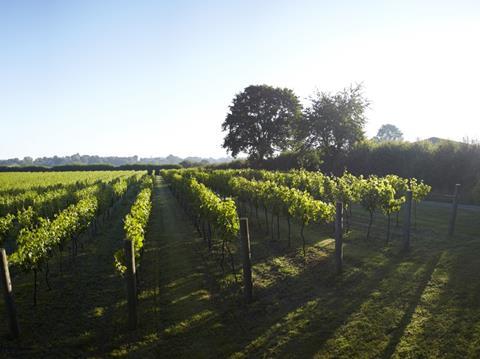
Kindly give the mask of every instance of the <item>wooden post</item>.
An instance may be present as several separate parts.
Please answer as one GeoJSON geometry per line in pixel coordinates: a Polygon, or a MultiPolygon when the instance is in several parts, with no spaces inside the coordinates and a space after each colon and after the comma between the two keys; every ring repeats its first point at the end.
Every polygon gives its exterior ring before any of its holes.
{"type": "Polygon", "coordinates": [[[336,202],[336,207],[335,230],[335,257],[337,274],[340,274],[342,272],[343,260],[343,202],[336,202]]]}
{"type": "Polygon", "coordinates": [[[249,235],[248,218],[240,218],[240,235],[242,244],[243,260],[243,275],[244,289],[245,299],[247,303],[251,302],[253,298],[253,285],[252,280],[251,257],[250,240],[249,235]]]}
{"type": "Polygon", "coordinates": [[[135,254],[132,241],[125,239],[124,242],[124,246],[126,262],[126,273],[125,273],[127,293],[128,319],[128,323],[129,329],[134,330],[136,329],[138,320],[137,315],[137,290],[136,277],[135,270],[136,272],[135,261],[135,254]]]}
{"type": "Polygon", "coordinates": [[[454,232],[458,206],[458,198],[459,194],[460,184],[456,184],[455,186],[453,198],[452,203],[452,209],[448,233],[449,238],[453,236],[454,232]]]}
{"type": "Polygon", "coordinates": [[[13,296],[12,287],[9,270],[7,257],[6,252],[4,248],[0,248],[0,272],[5,301],[5,306],[7,311],[7,315],[9,323],[10,332],[13,338],[18,338],[20,333],[17,318],[15,305],[13,296]]]}
{"type": "Polygon", "coordinates": [[[406,205],[404,225],[403,232],[404,241],[404,245],[403,249],[408,252],[410,248],[410,232],[411,222],[412,200],[412,191],[407,191],[406,196],[406,201],[405,205],[406,205]]]}
{"type": "Polygon", "coordinates": [[[208,250],[211,251],[212,247],[212,230],[210,222],[208,222],[208,229],[207,238],[208,250]]]}

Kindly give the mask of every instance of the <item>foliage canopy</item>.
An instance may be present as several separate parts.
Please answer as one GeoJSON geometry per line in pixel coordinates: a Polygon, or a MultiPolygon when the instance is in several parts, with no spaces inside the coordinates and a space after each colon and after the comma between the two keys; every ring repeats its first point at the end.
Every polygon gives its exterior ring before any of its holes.
{"type": "Polygon", "coordinates": [[[246,88],[240,93],[235,96],[229,112],[222,126],[222,130],[227,132],[223,145],[234,157],[243,152],[248,153],[250,159],[257,161],[272,157],[277,151],[286,149],[289,147],[292,136],[292,124],[301,118],[301,106],[298,98],[291,89],[283,88],[276,88],[266,85],[252,86],[246,88]]]}

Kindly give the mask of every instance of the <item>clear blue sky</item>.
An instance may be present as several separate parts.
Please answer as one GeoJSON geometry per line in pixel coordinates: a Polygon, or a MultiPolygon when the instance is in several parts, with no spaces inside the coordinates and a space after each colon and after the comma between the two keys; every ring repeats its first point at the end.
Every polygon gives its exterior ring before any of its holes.
{"type": "Polygon", "coordinates": [[[266,84],[292,88],[304,101],[315,89],[335,91],[356,82],[364,82],[366,96],[372,101],[366,133],[372,137],[382,123],[395,123],[409,140],[434,136],[458,139],[467,136],[480,138],[480,120],[478,112],[480,73],[480,1],[168,1],[71,1],[65,0],[47,1],[0,0],[0,158],[80,154],[158,156],[175,155],[223,156],[221,125],[234,95],[250,84],[266,84]]]}

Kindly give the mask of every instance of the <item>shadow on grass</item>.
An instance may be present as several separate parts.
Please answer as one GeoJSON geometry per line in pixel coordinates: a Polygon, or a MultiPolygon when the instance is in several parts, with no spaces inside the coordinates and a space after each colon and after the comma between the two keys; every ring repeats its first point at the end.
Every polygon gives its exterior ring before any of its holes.
{"type": "MultiPolygon", "coordinates": [[[[271,241],[264,228],[252,221],[252,243],[256,300],[250,307],[243,304],[239,285],[233,283],[231,273],[222,273],[215,256],[210,253],[164,185],[154,191],[154,205],[140,270],[139,329],[132,333],[125,329],[126,310],[123,280],[113,274],[112,256],[114,249],[121,245],[122,232],[121,217],[115,214],[114,227],[87,246],[87,255],[79,256],[75,271],[55,278],[56,294],[42,295],[42,302],[49,301],[56,304],[47,306],[40,313],[28,312],[34,320],[24,347],[33,346],[28,355],[73,356],[186,357],[258,357],[287,356],[308,357],[315,356],[346,357],[350,354],[367,357],[388,357],[399,350],[435,272],[440,252],[450,245],[460,251],[469,249],[471,244],[464,241],[454,244],[436,238],[434,233],[424,240],[420,221],[413,240],[414,250],[409,255],[398,254],[399,233],[388,247],[378,233],[383,233],[383,221],[375,223],[374,240],[365,243],[363,222],[354,223],[353,231],[345,240],[345,271],[341,277],[336,276],[332,257],[333,245],[330,226],[312,226],[307,229],[307,259],[303,258],[297,225],[293,228],[292,248],[287,251],[286,224],[282,218],[280,229],[282,234],[280,241],[271,241]]],[[[472,339],[480,331],[471,320],[472,339]]],[[[451,288],[455,293],[463,288],[460,276],[457,285],[451,288]]],[[[236,265],[240,268],[239,253],[236,253],[236,265]]],[[[24,296],[22,303],[32,302],[24,296]]],[[[454,319],[451,331],[458,325],[454,319]]]]}
{"type": "Polygon", "coordinates": [[[208,270],[200,255],[194,248],[204,243],[198,237],[176,201],[161,181],[157,181],[154,193],[152,215],[147,232],[144,255],[142,258],[140,274],[142,290],[139,300],[139,327],[134,333],[123,333],[112,339],[106,351],[95,353],[101,356],[156,357],[212,357],[234,345],[231,337],[237,330],[230,317],[216,307],[207,276],[208,270]]]}
{"type": "MultiPolygon", "coordinates": [[[[123,217],[129,209],[134,194],[130,192],[126,200],[116,205],[111,217],[101,225],[97,234],[92,237],[83,234],[79,242],[78,255],[73,262],[67,255],[68,247],[64,252],[63,259],[57,256],[50,259],[50,281],[52,290],[47,290],[43,273],[39,273],[38,284],[38,303],[35,308],[32,304],[33,282],[31,273],[20,273],[15,278],[13,283],[21,334],[20,339],[4,343],[16,357],[49,357],[84,356],[88,353],[99,351],[118,330],[123,330],[124,292],[123,280],[115,273],[113,262],[113,252],[122,245],[123,231],[123,217]],[[63,264],[60,272],[60,260],[63,264]]],[[[3,322],[4,310],[2,301],[0,305],[0,318],[3,322]]]]}
{"type": "MultiPolygon", "coordinates": [[[[190,257],[175,256],[162,264],[175,268],[175,261],[191,261],[191,268],[204,275],[206,291],[188,285],[190,277],[185,273],[164,273],[166,280],[150,293],[168,292],[163,294],[152,294],[148,298],[162,307],[155,309],[150,308],[143,313],[162,322],[155,328],[147,324],[140,339],[126,346],[123,355],[142,356],[151,354],[181,357],[223,357],[320,356],[347,357],[353,353],[359,356],[387,356],[394,353],[412,319],[419,302],[435,270],[440,252],[449,244],[429,229],[422,228],[423,223],[419,218],[418,227],[413,236],[414,251],[408,255],[398,254],[402,229],[398,228],[391,245],[386,247],[378,233],[384,234],[383,221],[375,223],[374,240],[363,242],[364,228],[361,219],[346,242],[345,253],[346,270],[342,277],[335,276],[331,256],[333,245],[329,238],[330,228],[326,226],[311,226],[307,231],[307,263],[300,254],[301,243],[296,235],[291,250],[286,250],[286,225],[282,218],[281,227],[282,237],[280,241],[271,241],[270,235],[265,235],[265,227],[252,222],[252,254],[254,261],[255,288],[257,300],[250,306],[245,306],[240,299],[239,287],[234,285],[229,274],[222,273],[215,258],[207,250],[192,228],[180,240],[186,241],[203,261],[201,265],[190,257]]],[[[178,224],[190,227],[180,209],[176,207],[178,224]]],[[[170,243],[158,248],[156,252],[161,255],[174,248],[176,244],[170,243]]],[[[241,265],[236,255],[238,269],[241,265]]],[[[199,277],[191,279],[198,282],[199,277]]]]}
{"type": "Polygon", "coordinates": [[[422,294],[423,294],[427,286],[430,282],[435,269],[441,257],[441,252],[432,257],[427,264],[425,270],[424,277],[419,283],[415,293],[409,303],[398,326],[394,329],[387,346],[384,351],[382,357],[385,358],[390,358],[395,351],[401,339],[404,335],[407,327],[410,323],[413,315],[420,302],[422,294]]]}
{"type": "Polygon", "coordinates": [[[406,328],[405,333],[398,344],[393,356],[398,358],[419,355],[426,357],[449,357],[476,358],[480,356],[480,328],[478,324],[480,320],[480,284],[477,279],[480,266],[477,255],[480,250],[480,243],[472,243],[468,246],[451,248],[443,253],[431,280],[420,299],[419,304],[413,314],[412,319],[406,328]]]}

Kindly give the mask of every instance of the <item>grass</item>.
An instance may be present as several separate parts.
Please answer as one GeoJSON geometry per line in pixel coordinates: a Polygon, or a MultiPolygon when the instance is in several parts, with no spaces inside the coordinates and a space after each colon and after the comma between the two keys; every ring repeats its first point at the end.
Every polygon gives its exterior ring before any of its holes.
{"type": "MultiPolygon", "coordinates": [[[[282,218],[280,241],[273,240],[265,232],[263,215],[257,220],[250,215],[255,302],[247,306],[242,302],[240,253],[234,253],[237,271],[237,282],[228,266],[222,271],[219,265],[218,247],[211,254],[164,184],[158,180],[155,186],[153,210],[140,269],[139,328],[135,333],[127,332],[123,280],[114,274],[112,253],[121,243],[121,216],[129,207],[124,205],[99,235],[88,242],[75,265],[61,274],[52,272],[53,291],[47,292],[42,286],[37,308],[31,308],[31,279],[19,276],[14,283],[23,336],[19,342],[3,340],[0,353],[12,356],[34,357],[38,356],[207,358],[296,357],[338,358],[406,358],[476,358],[480,356],[480,260],[480,210],[460,209],[454,238],[447,239],[449,208],[430,202],[418,205],[416,227],[412,233],[412,250],[406,254],[401,251],[401,229],[393,223],[391,243],[385,244],[385,220],[381,215],[375,218],[371,241],[365,241],[367,214],[359,208],[354,208],[351,232],[346,235],[344,251],[345,269],[341,277],[334,274],[332,226],[312,225],[306,229],[307,253],[303,257],[298,223],[293,226],[292,248],[287,248],[286,221],[282,218]]],[[[0,320],[4,320],[4,308],[0,306],[0,320]]]]}
{"type": "MultiPolygon", "coordinates": [[[[83,356],[87,353],[101,352],[109,339],[119,327],[123,327],[124,297],[123,281],[115,273],[113,265],[113,251],[122,246],[123,232],[123,224],[122,219],[129,209],[132,199],[132,193],[126,200],[115,207],[112,217],[101,226],[99,232],[93,237],[85,235],[80,238],[79,253],[74,262],[68,256],[68,250],[64,251],[63,258],[55,257],[50,261],[50,282],[53,290],[48,290],[42,272],[39,276],[38,286],[38,304],[34,308],[32,298],[32,273],[19,273],[12,279],[21,333],[20,339],[16,341],[6,340],[6,325],[0,327],[1,342],[0,353],[15,357],[48,357],[83,356]]],[[[0,321],[7,323],[2,299],[0,303],[0,321]]]]}

